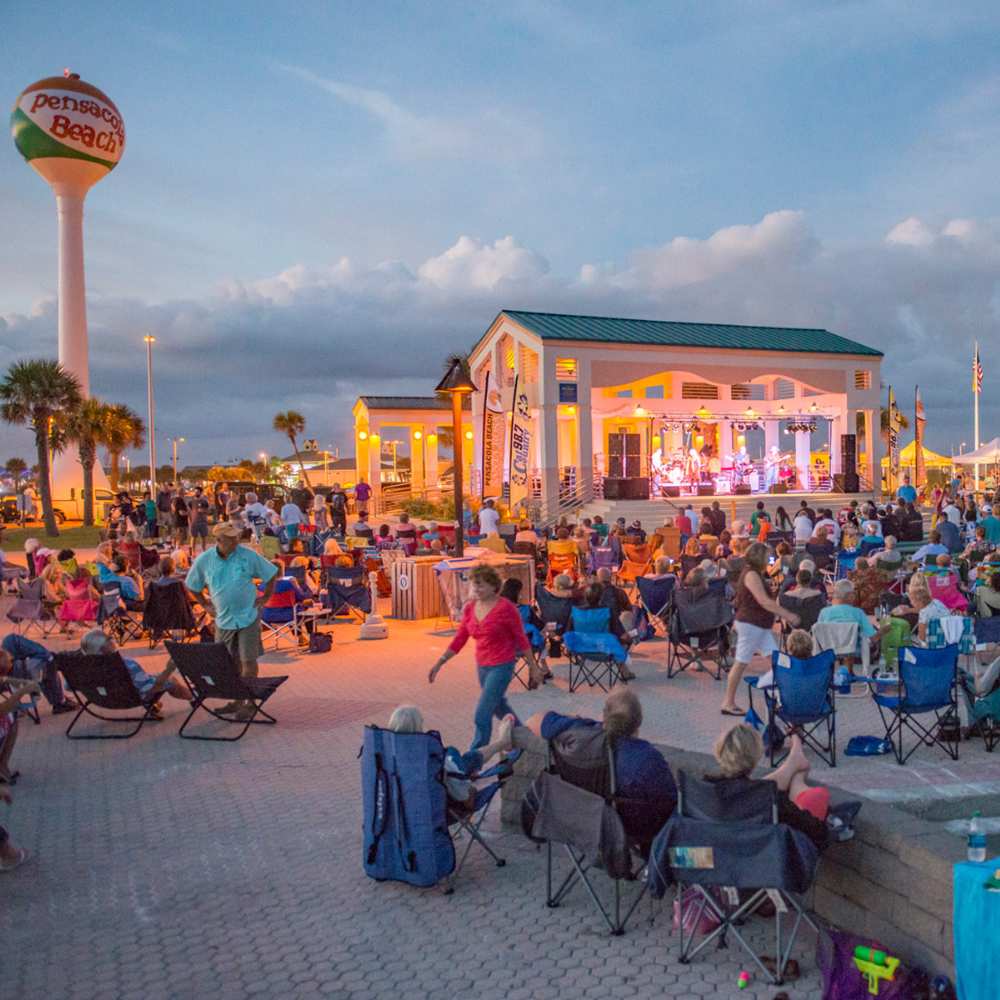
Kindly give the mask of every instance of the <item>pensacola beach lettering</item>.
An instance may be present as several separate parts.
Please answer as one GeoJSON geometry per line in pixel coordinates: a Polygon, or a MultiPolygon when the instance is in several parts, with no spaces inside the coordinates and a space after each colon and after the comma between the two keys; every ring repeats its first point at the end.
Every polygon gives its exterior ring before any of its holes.
{"type": "Polygon", "coordinates": [[[115,161],[121,158],[125,141],[124,125],[117,111],[95,98],[66,91],[35,91],[24,94],[20,108],[33,121],[56,139],[81,150],[98,154],[115,161]]]}

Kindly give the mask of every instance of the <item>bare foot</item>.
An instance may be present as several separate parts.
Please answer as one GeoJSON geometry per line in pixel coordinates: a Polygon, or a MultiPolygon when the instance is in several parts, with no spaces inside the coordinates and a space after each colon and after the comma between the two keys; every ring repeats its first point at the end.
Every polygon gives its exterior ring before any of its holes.
{"type": "Polygon", "coordinates": [[[810,768],[810,764],[805,754],[801,738],[797,732],[791,736],[789,745],[788,762],[794,767],[795,771],[802,771],[807,772],[810,768]]]}
{"type": "Polygon", "coordinates": [[[513,746],[513,730],[515,723],[514,715],[507,715],[501,721],[498,728],[498,736],[504,750],[510,750],[513,746]]]}

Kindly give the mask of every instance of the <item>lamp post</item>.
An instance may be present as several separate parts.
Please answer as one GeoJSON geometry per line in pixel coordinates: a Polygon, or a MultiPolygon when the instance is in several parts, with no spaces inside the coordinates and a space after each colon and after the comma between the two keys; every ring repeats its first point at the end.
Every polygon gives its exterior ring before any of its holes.
{"type": "Polygon", "coordinates": [[[152,366],[152,347],[156,339],[153,335],[145,335],[144,340],[146,345],[147,361],[147,380],[148,438],[150,469],[150,496],[155,499],[156,495],[156,458],[154,412],[155,408],[154,401],[152,366]]]}
{"type": "Polygon", "coordinates": [[[267,452],[260,452],[258,456],[264,467],[264,480],[269,482],[270,476],[270,471],[267,452]]]}
{"type": "Polygon", "coordinates": [[[464,396],[476,391],[476,386],[466,374],[460,358],[455,358],[451,361],[448,371],[436,388],[437,392],[448,393],[452,400],[454,492],[454,501],[456,521],[456,556],[460,558],[464,555],[463,493],[462,482],[463,446],[462,425],[462,408],[464,396]]]}
{"type": "Polygon", "coordinates": [[[179,443],[185,443],[186,439],[183,437],[175,437],[170,439],[172,446],[172,454],[173,476],[175,486],[178,484],[177,449],[179,443]]]}

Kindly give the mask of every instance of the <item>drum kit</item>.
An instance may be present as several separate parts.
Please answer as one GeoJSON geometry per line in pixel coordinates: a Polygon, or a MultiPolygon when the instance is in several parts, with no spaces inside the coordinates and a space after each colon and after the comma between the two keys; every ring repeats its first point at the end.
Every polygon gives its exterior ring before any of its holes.
{"type": "Polygon", "coordinates": [[[752,493],[759,493],[777,482],[792,486],[797,475],[791,454],[773,454],[765,459],[762,471],[743,449],[721,459],[711,454],[700,453],[694,448],[687,450],[679,448],[667,454],[658,448],[651,457],[653,495],[665,495],[666,487],[681,487],[686,485],[694,494],[699,484],[714,484],[715,494],[728,495],[740,487],[748,487],[752,493]]]}

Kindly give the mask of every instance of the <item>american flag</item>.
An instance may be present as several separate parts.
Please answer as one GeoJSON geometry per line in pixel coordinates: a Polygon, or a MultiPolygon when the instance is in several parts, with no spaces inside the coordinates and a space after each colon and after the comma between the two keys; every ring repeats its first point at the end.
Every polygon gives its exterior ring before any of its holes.
{"type": "Polygon", "coordinates": [[[983,369],[981,364],[977,345],[975,349],[973,368],[973,389],[974,393],[981,393],[983,380],[983,369]]]}

